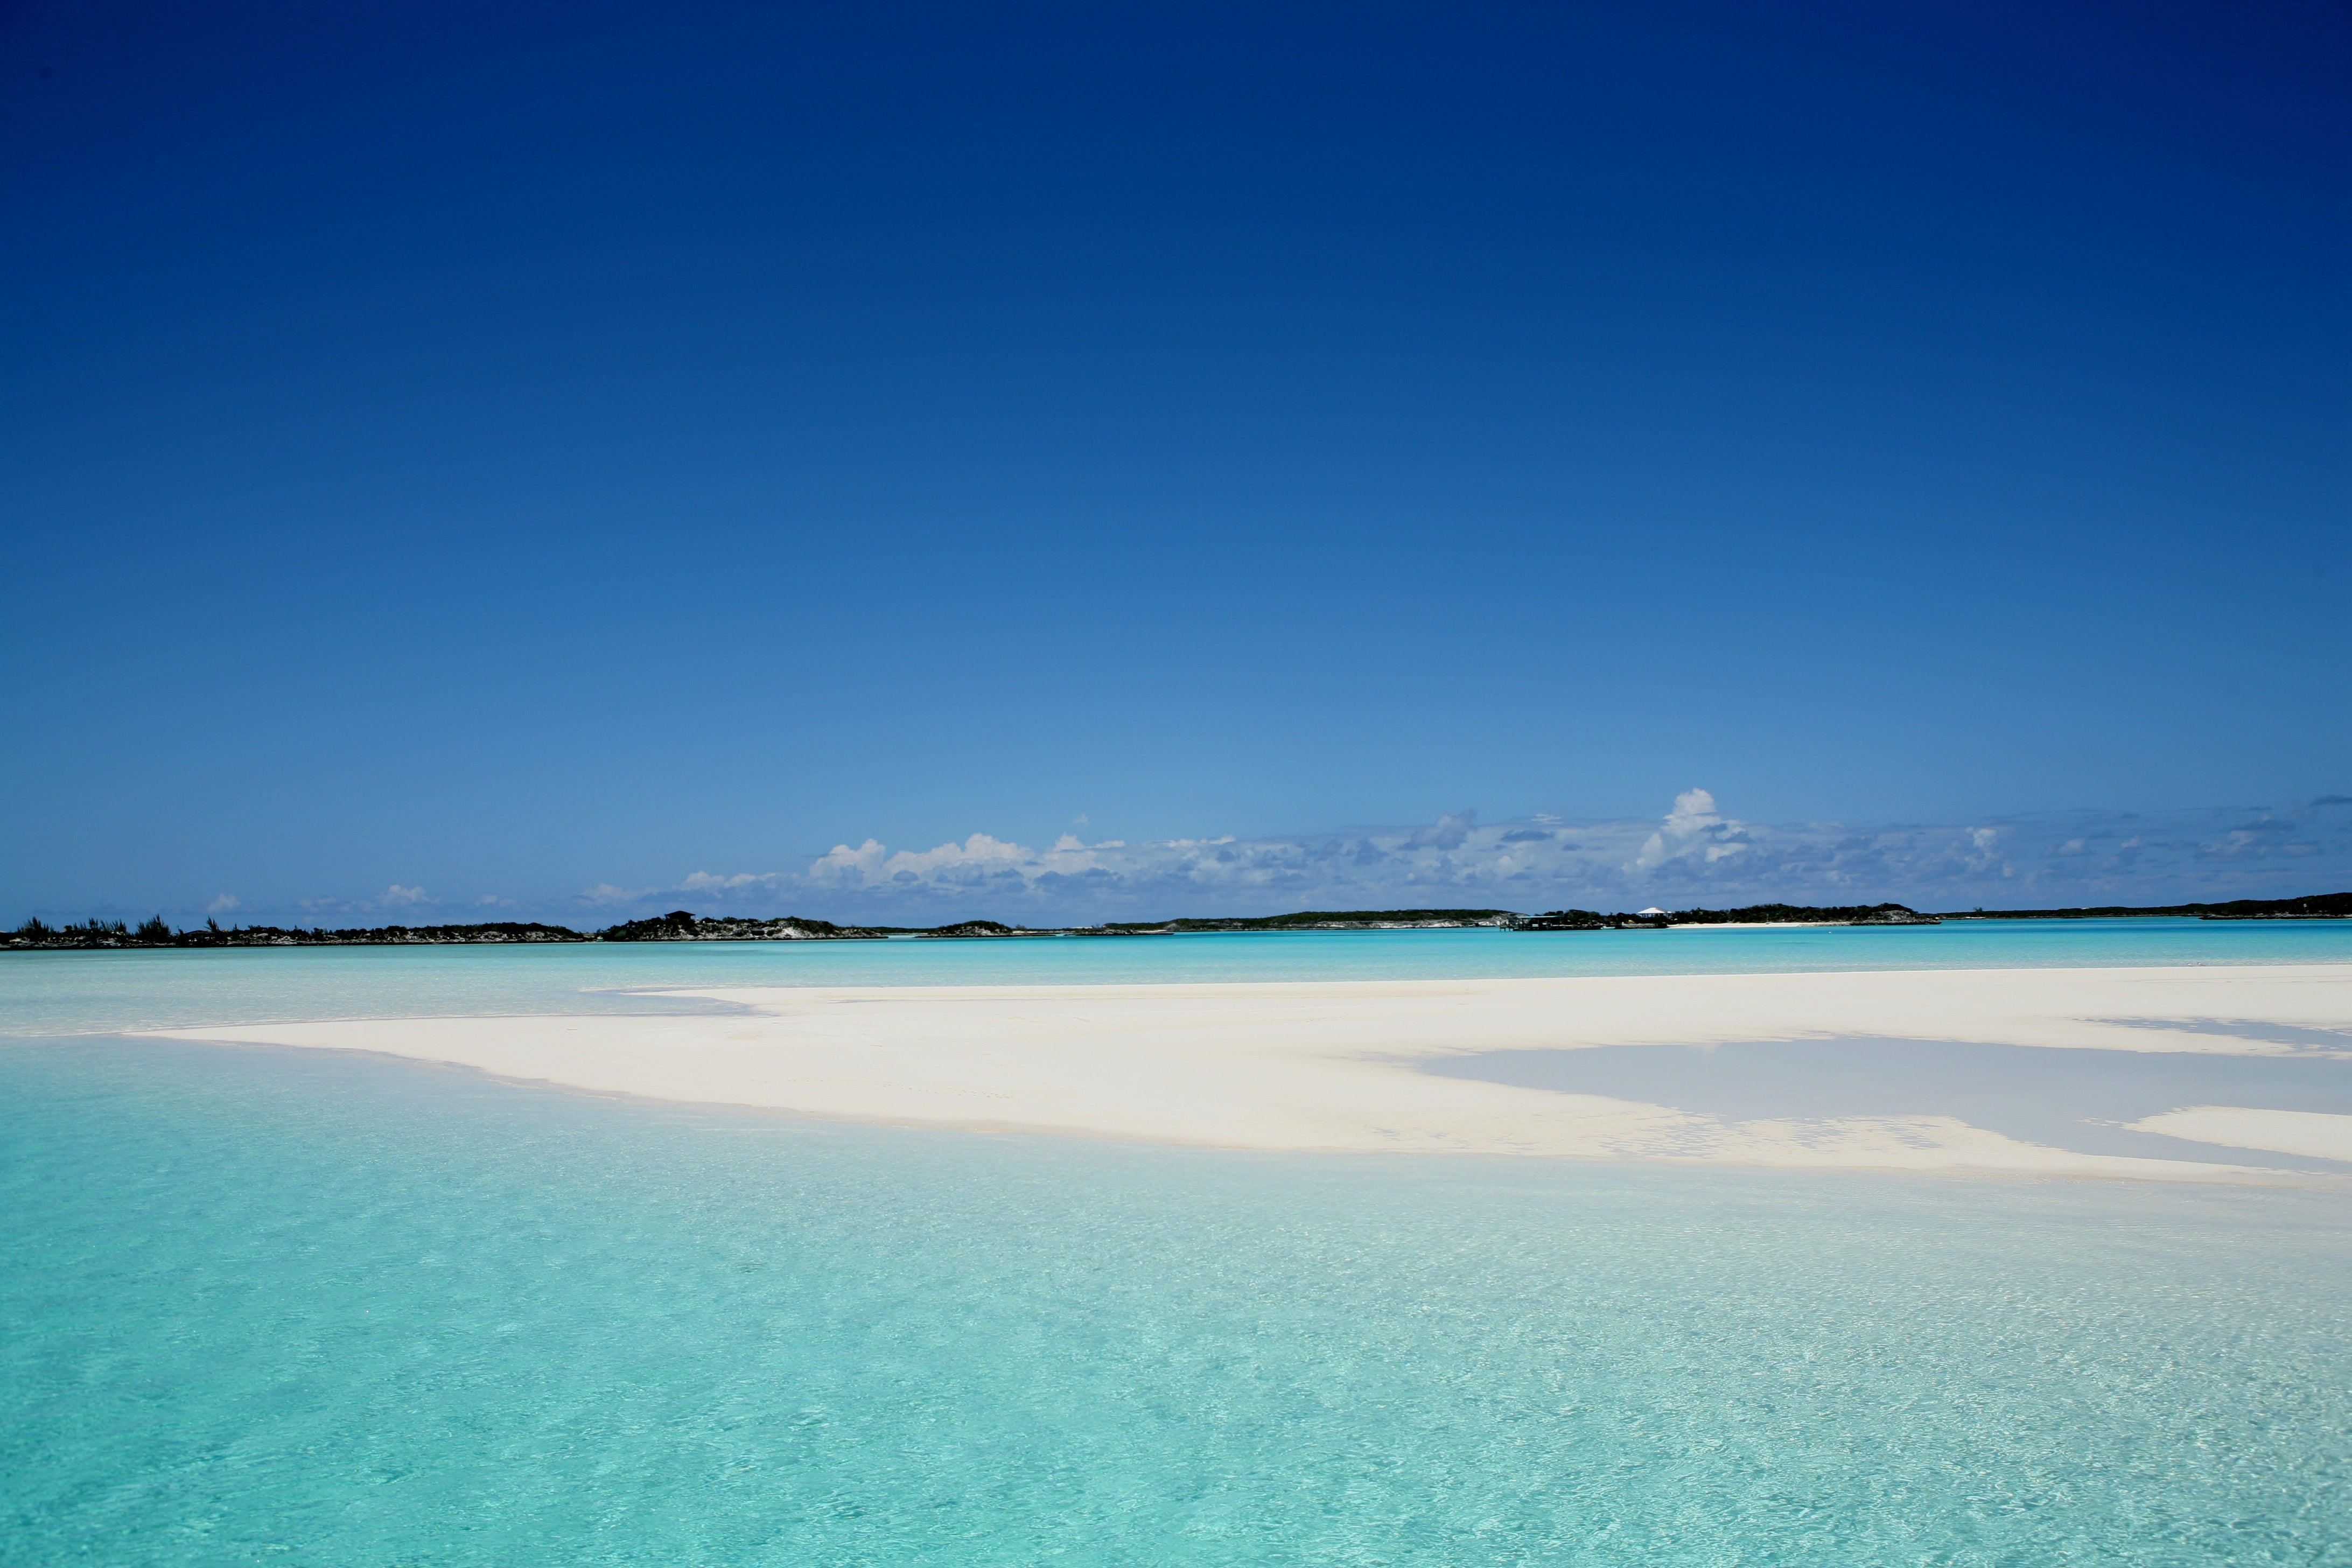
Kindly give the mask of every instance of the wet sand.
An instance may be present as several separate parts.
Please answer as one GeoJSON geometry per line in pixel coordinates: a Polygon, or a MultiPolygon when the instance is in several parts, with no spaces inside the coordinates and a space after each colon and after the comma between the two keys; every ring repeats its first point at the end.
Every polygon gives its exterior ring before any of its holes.
{"type": "Polygon", "coordinates": [[[2305,1078],[2351,1068],[2352,964],[1175,985],[730,989],[664,993],[731,1006],[727,1015],[383,1019],[156,1030],[157,1037],[379,1052],[598,1092],[730,1104],[898,1125],[997,1129],[1232,1147],[2117,1175],[2179,1179],[2280,1179],[2280,1164],[2323,1173],[2352,1157],[2352,1117],[2324,1105],[2239,1100],[2172,1103],[2148,1081],[2116,1102],[2156,1153],[2065,1145],[2062,1124],[2100,1115],[2099,1105],[2042,1104],[2031,1126],[1986,1110],[2008,1070],[2015,1107],[2048,1100],[2049,1068],[2023,1063],[2080,1052],[2294,1060],[2305,1078]],[[1844,1055],[1692,1089],[1690,1074],[1667,1070],[1696,1047],[1746,1051],[1766,1042],[1810,1042],[1844,1055]],[[2011,1048],[2019,1065],[1920,1069],[1917,1045],[2011,1048]],[[1575,1052],[1660,1052],[1649,1079],[1596,1055],[1580,1082],[1575,1052]],[[1565,1078],[1529,1077],[1538,1058],[1564,1066],[1565,1078]]]}

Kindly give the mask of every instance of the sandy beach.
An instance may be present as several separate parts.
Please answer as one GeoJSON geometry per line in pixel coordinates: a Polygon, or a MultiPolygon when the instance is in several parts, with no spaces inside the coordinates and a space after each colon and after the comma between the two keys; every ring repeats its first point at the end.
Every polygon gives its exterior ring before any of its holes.
{"type": "Polygon", "coordinates": [[[2352,1050],[2352,964],[1901,972],[1551,979],[1015,987],[774,988],[668,992],[733,1005],[729,1015],[385,1019],[163,1029],[156,1037],[375,1052],[594,1092],[743,1106],[895,1125],[1019,1131],[1266,1150],[1504,1154],[1601,1159],[2116,1175],[2179,1179],[2279,1179],[2232,1162],[2233,1149],[2352,1162],[2352,1116],[2223,1105],[2177,1106],[2139,1128],[2189,1141],[2179,1160],[2082,1153],[2019,1140],[1948,1114],[1759,1118],[1442,1076],[1425,1067],[1482,1053],[1643,1046],[1666,1050],[1771,1040],[1945,1041],[2074,1050],[2302,1057],[2352,1050]]]}

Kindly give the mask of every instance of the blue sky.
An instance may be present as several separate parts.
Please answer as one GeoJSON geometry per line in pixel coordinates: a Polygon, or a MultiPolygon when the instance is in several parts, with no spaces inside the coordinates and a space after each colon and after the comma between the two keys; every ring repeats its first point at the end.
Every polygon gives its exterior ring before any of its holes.
{"type": "Polygon", "coordinates": [[[0,467],[5,467],[0,917],[234,908],[239,919],[452,918],[478,908],[578,919],[638,900],[864,915],[1234,911],[1487,886],[1507,834],[1601,824],[1522,895],[1650,900],[1696,876],[1720,893],[2008,900],[1969,879],[2104,878],[2099,899],[2315,890],[2352,883],[2329,798],[2352,793],[2347,642],[2352,17],[2340,5],[1017,7],[64,5],[32,0],[0,14],[0,467]],[[1695,788],[1748,847],[1641,860],[1695,788]],[[1919,833],[1949,848],[1990,830],[2007,847],[1850,858],[1821,846],[1919,833]],[[1232,880],[1181,845],[1254,845],[1299,875],[1232,880]],[[1061,882],[1045,858],[1066,835],[1107,862],[1061,882]]]}

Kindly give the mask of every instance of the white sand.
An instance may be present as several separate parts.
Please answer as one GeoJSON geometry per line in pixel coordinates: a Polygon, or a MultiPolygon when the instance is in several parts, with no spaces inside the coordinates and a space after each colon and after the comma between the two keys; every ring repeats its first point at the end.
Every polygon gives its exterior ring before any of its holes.
{"type": "Polygon", "coordinates": [[[2146,1118],[2127,1125],[2130,1131],[2153,1132],[2214,1144],[2352,1162],[2352,1115],[2200,1105],[2146,1118]]]}
{"type": "MultiPolygon", "coordinates": [[[[1009,1129],[1254,1149],[1496,1153],[1765,1164],[1993,1170],[2213,1179],[2243,1170],[2228,1164],[2078,1154],[2021,1142],[1948,1117],[1852,1118],[1813,1122],[1730,1121],[1649,1105],[1426,1075],[1418,1063],[1482,1050],[1860,1037],[2074,1047],[2285,1054],[2293,1048],[2190,1027],[2247,1024],[2352,1030],[2352,964],[2154,969],[1969,971],[1564,979],[967,988],[753,989],[676,992],[741,1005],[741,1016],[442,1018],[262,1025],[156,1031],[162,1037],[373,1051],[593,1090],[906,1125],[1009,1129]]],[[[2287,1147],[2239,1137],[2239,1148],[2287,1147]]]]}

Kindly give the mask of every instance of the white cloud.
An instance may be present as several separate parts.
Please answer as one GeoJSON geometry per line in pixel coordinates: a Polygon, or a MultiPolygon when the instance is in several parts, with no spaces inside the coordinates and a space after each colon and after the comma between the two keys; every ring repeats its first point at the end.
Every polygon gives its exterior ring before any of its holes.
{"type": "Polygon", "coordinates": [[[592,906],[609,906],[634,903],[667,890],[659,888],[625,889],[611,884],[600,882],[576,895],[578,901],[592,906]]]}
{"type": "Polygon", "coordinates": [[[391,885],[378,901],[381,905],[389,906],[398,905],[410,906],[429,901],[428,897],[421,887],[405,887],[396,883],[391,885]]]}
{"type": "Polygon", "coordinates": [[[1706,789],[1695,788],[1677,795],[1665,821],[1666,830],[1684,836],[1715,826],[1722,820],[1717,813],[1715,797],[1706,789]]]}
{"type": "Polygon", "coordinates": [[[233,911],[240,907],[240,901],[235,895],[225,892],[218,895],[205,906],[205,913],[216,916],[233,911]]]}
{"type": "Polygon", "coordinates": [[[1065,831],[1041,848],[982,832],[921,850],[895,850],[875,838],[835,846],[799,872],[696,873],[669,887],[628,889],[603,883],[580,897],[589,906],[696,907],[708,913],[793,913],[900,924],[982,916],[1036,924],[1323,908],[1722,908],[1754,902],[1866,903],[1894,899],[1920,908],[1967,909],[1980,903],[2153,903],[2301,892],[2352,883],[2352,821],[2300,808],[2249,821],[2247,812],[2063,813],[1961,825],[1758,824],[1727,815],[1708,790],[1685,790],[1660,817],[1561,823],[1556,816],[1486,825],[1465,810],[1422,826],[1277,837],[1092,841],[1065,831]],[[2011,840],[2046,847],[2022,878],[2000,849],[2011,840]]]}
{"type": "Polygon", "coordinates": [[[961,845],[948,843],[922,852],[903,851],[890,857],[883,865],[884,875],[894,880],[902,875],[920,877],[944,875],[955,880],[973,873],[984,874],[994,869],[1013,869],[1032,853],[1015,843],[1000,841],[983,833],[974,833],[961,845]]]}
{"type": "Polygon", "coordinates": [[[870,837],[856,849],[840,844],[812,863],[807,875],[816,884],[857,889],[908,885],[970,886],[1006,877],[1024,880],[1050,870],[1064,873],[1085,868],[1090,862],[1089,851],[1074,836],[1064,834],[1052,849],[1042,853],[977,832],[960,844],[950,842],[929,850],[891,852],[870,837]]]}
{"type": "Polygon", "coordinates": [[[687,877],[680,885],[681,889],[696,891],[724,891],[756,886],[774,886],[786,879],[782,873],[741,873],[721,876],[698,871],[687,877]]]}
{"type": "Polygon", "coordinates": [[[1743,852],[1748,846],[1744,824],[1720,816],[1711,793],[1700,787],[1679,794],[1659,828],[1648,836],[1632,862],[1623,868],[1629,872],[1652,872],[1672,859],[1696,852],[1708,866],[1743,852]]]}
{"type": "Polygon", "coordinates": [[[809,872],[811,879],[820,883],[867,879],[887,856],[887,847],[869,837],[856,850],[839,843],[812,864],[809,872]]]}

